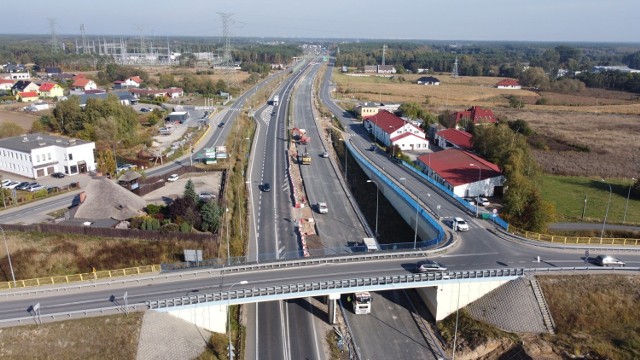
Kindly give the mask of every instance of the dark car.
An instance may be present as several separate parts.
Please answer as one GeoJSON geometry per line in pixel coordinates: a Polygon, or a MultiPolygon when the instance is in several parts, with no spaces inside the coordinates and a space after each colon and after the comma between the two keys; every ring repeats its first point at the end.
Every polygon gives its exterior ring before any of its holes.
{"type": "Polygon", "coordinates": [[[220,128],[224,127],[225,123],[224,122],[220,122],[218,126],[220,128]]]}
{"type": "Polygon", "coordinates": [[[65,176],[65,174],[61,172],[55,172],[51,174],[52,177],[57,178],[64,178],[65,176]]]}
{"type": "Polygon", "coordinates": [[[261,186],[261,190],[265,192],[269,192],[271,190],[270,185],[269,183],[263,183],[261,186]]]}
{"type": "Polygon", "coordinates": [[[38,184],[34,182],[22,182],[14,189],[19,190],[26,190],[26,188],[32,185],[38,184]]]}

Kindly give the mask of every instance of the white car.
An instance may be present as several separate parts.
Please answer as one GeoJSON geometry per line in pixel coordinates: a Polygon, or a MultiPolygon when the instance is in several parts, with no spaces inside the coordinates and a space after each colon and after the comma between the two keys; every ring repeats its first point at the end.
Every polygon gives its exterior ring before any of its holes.
{"type": "Polygon", "coordinates": [[[14,181],[2,187],[9,189],[15,189],[20,183],[21,182],[14,181]]]}
{"type": "Polygon", "coordinates": [[[490,204],[489,200],[487,198],[483,197],[479,198],[479,201],[478,201],[481,206],[489,206],[490,204]]]}
{"type": "Polygon", "coordinates": [[[174,182],[178,180],[179,179],[179,175],[177,174],[172,174],[168,177],[167,181],[172,182],[174,182]]]}
{"type": "Polygon", "coordinates": [[[318,211],[320,214],[324,214],[328,213],[328,207],[326,203],[324,202],[319,202],[317,206],[318,206],[318,211]]]}
{"type": "Polygon", "coordinates": [[[454,230],[459,231],[469,231],[469,226],[465,220],[459,217],[454,217],[452,221],[452,226],[454,230]]]}
{"type": "Polygon", "coordinates": [[[5,187],[11,183],[12,183],[12,180],[7,179],[3,179],[5,180],[2,180],[0,184],[1,184],[2,187],[5,187]]]}

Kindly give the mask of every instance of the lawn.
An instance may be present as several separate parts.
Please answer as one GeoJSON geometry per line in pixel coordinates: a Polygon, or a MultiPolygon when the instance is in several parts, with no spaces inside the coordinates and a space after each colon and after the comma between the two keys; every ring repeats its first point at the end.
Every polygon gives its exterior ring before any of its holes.
{"type": "MultiPolygon", "coordinates": [[[[571,221],[580,220],[585,206],[585,195],[587,200],[584,221],[603,221],[609,198],[609,186],[597,178],[543,175],[541,185],[543,197],[555,204],[558,215],[558,221],[571,221]]],[[[607,223],[620,225],[623,221],[627,196],[631,180],[609,179],[612,191],[611,202],[607,219],[607,223]]],[[[629,201],[625,224],[640,224],[640,200],[632,197],[629,201]]]]}

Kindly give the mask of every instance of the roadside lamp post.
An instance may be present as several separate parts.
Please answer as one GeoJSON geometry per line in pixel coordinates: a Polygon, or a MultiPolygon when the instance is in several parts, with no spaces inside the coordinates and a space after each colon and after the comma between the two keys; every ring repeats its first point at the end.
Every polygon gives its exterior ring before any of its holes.
{"type": "Polygon", "coordinates": [[[601,181],[608,185],[610,190],[609,197],[606,210],[602,228],[601,233],[600,239],[600,243],[602,243],[605,227],[609,209],[610,205],[611,198],[612,194],[612,189],[610,184],[608,183],[603,179],[601,179],[601,181]]]}
{"type": "Polygon", "coordinates": [[[374,183],[376,186],[376,209],[375,228],[375,234],[377,240],[378,234],[378,220],[379,202],[378,203],[379,190],[378,183],[373,180],[367,180],[368,183],[374,183]]]}
{"type": "MultiPolygon", "coordinates": [[[[475,216],[477,219],[478,215],[479,202],[480,188],[477,193],[476,199],[476,203],[475,205],[476,209],[475,216]]],[[[481,186],[480,181],[481,183],[481,168],[479,165],[472,163],[471,162],[470,166],[475,166],[477,167],[479,171],[478,184],[479,188],[481,186]]]]}
{"type": "Polygon", "coordinates": [[[629,186],[628,193],[626,201],[624,215],[622,223],[624,224],[626,220],[627,211],[628,207],[629,198],[631,189],[633,185],[633,183],[636,179],[635,178],[631,178],[632,181],[630,185],[629,186]]]}
{"type": "Polygon", "coordinates": [[[16,285],[16,281],[13,268],[9,250],[6,238],[5,233],[2,227],[0,225],[0,230],[2,231],[5,248],[9,264],[13,282],[14,284],[14,288],[16,285]]]}
{"type": "Polygon", "coordinates": [[[230,313],[230,300],[232,287],[239,284],[244,285],[248,283],[248,281],[244,280],[243,281],[237,282],[232,284],[229,288],[228,298],[227,315],[228,325],[227,323],[228,339],[228,345],[229,359],[233,359],[232,347],[231,338],[231,334],[230,313]]]}

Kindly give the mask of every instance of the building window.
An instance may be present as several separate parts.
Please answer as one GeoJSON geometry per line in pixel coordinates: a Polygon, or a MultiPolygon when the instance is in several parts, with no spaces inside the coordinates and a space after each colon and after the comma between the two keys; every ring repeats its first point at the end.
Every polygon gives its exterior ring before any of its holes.
{"type": "Polygon", "coordinates": [[[40,154],[36,155],[36,162],[40,162],[40,155],[38,155],[40,154]]]}
{"type": "Polygon", "coordinates": [[[48,153],[47,156],[47,157],[50,162],[51,158],[51,153],[48,153]]]}
{"type": "Polygon", "coordinates": [[[68,154],[69,160],[73,160],[73,155],[70,153],[68,154]]]}

